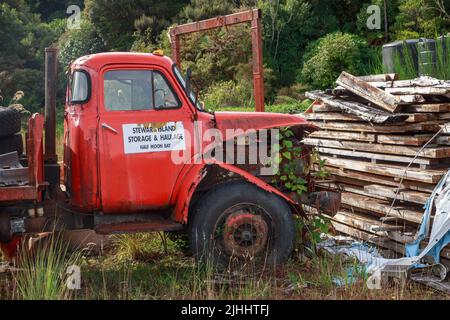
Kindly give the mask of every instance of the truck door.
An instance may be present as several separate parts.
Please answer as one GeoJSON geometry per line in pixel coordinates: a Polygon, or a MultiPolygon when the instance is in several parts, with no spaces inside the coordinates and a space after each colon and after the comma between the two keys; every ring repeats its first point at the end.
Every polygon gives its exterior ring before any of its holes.
{"type": "Polygon", "coordinates": [[[155,67],[133,65],[128,67],[109,67],[102,70],[100,74],[99,115],[99,164],[101,186],[100,186],[102,209],[104,213],[120,213],[146,211],[167,208],[175,182],[184,164],[172,162],[171,152],[188,148],[190,144],[185,142],[185,133],[193,130],[192,112],[177,86],[172,85],[175,80],[172,74],[161,68],[155,67]]]}

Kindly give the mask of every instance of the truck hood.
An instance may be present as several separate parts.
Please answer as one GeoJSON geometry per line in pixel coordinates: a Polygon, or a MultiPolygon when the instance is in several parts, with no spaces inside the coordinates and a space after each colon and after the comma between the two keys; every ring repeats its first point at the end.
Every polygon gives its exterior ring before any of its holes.
{"type": "Polygon", "coordinates": [[[318,127],[308,121],[300,115],[260,112],[215,112],[216,128],[224,132],[227,129],[241,129],[245,131],[249,129],[253,129],[257,130],[281,127],[291,127],[296,126],[305,127],[309,130],[313,131],[318,130],[318,127]]]}

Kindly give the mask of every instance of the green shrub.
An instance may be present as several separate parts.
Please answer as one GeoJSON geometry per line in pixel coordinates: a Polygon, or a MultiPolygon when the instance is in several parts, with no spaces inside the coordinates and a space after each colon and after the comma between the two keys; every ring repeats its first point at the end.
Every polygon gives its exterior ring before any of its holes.
{"type": "Polygon", "coordinates": [[[248,86],[229,80],[231,81],[226,81],[218,82],[210,86],[205,93],[203,99],[204,100],[206,109],[217,110],[223,107],[247,107],[253,105],[253,96],[251,90],[248,90],[248,86]]]}
{"type": "Polygon", "coordinates": [[[63,69],[67,68],[73,60],[84,55],[105,51],[105,47],[103,41],[99,36],[92,23],[87,20],[81,20],[81,29],[75,29],[69,30],[61,36],[58,42],[59,52],[59,61],[61,62],[63,69]]]}
{"type": "MultiPolygon", "coordinates": [[[[295,114],[302,113],[312,104],[312,100],[306,99],[303,101],[297,101],[289,103],[283,103],[277,104],[265,105],[265,112],[278,113],[284,113],[295,114]]],[[[255,110],[254,106],[247,106],[245,107],[223,107],[215,109],[215,111],[221,111],[242,112],[254,112],[255,110]]]]}
{"type": "Polygon", "coordinates": [[[339,75],[344,70],[352,74],[357,75],[364,73],[367,69],[368,62],[373,59],[373,53],[365,40],[355,35],[338,32],[336,32],[319,39],[310,46],[304,56],[304,64],[298,76],[298,82],[304,82],[319,88],[326,88],[332,86],[339,75]]]}
{"type": "Polygon", "coordinates": [[[283,113],[291,113],[289,114],[301,113],[303,112],[311,105],[312,101],[308,99],[304,99],[306,100],[287,103],[269,105],[265,107],[266,112],[283,113]]]}

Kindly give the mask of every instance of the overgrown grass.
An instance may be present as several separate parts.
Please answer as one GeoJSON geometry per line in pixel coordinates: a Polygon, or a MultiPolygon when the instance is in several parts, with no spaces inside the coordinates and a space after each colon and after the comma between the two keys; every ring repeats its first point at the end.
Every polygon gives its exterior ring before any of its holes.
{"type": "MultiPolygon", "coordinates": [[[[445,42],[436,41],[436,69],[429,69],[430,76],[440,79],[446,80],[450,79],[450,38],[446,37],[445,42]],[[444,47],[448,48],[445,51],[444,47]]],[[[415,60],[411,52],[408,48],[406,44],[404,44],[402,50],[402,58],[399,54],[394,57],[394,69],[401,80],[413,79],[419,76],[418,70],[416,70],[416,62],[420,64],[419,57],[420,53],[418,52],[417,62],[415,60]]],[[[387,73],[387,71],[384,67],[382,59],[382,53],[381,48],[376,48],[376,53],[373,60],[369,62],[366,73],[369,74],[376,74],[387,73]]],[[[431,61],[423,61],[425,62],[432,62],[431,61]]]]}
{"type": "Polygon", "coordinates": [[[423,299],[440,298],[444,296],[410,283],[404,287],[393,285],[382,290],[368,290],[365,285],[365,276],[363,272],[354,273],[357,282],[352,282],[348,275],[348,268],[359,270],[357,261],[340,256],[332,256],[321,251],[315,256],[298,253],[283,267],[273,270],[264,270],[256,269],[251,273],[235,272],[219,272],[206,263],[196,263],[193,258],[182,253],[175,243],[170,240],[165,244],[163,238],[156,234],[119,236],[115,241],[115,247],[105,256],[86,259],[82,269],[83,287],[75,296],[79,299],[423,299]],[[343,279],[345,284],[339,287],[332,281],[336,278],[343,279]]]}
{"type": "Polygon", "coordinates": [[[155,233],[130,235],[114,236],[112,240],[113,246],[101,256],[83,256],[70,254],[62,243],[52,240],[34,256],[28,255],[21,265],[22,270],[11,277],[0,276],[0,292],[10,292],[0,296],[4,299],[111,299],[115,300],[130,299],[430,299],[449,298],[444,295],[411,283],[404,286],[393,284],[380,290],[368,290],[365,285],[365,273],[358,271],[353,273],[354,278],[350,278],[347,270],[363,270],[355,260],[338,255],[334,256],[321,251],[315,254],[300,248],[296,252],[286,265],[275,270],[263,270],[256,268],[250,272],[218,272],[211,264],[195,262],[193,258],[184,254],[176,243],[155,233]],[[81,267],[81,289],[70,291],[65,285],[65,272],[68,266],[75,263],[81,267]],[[343,286],[334,283],[334,279],[343,279],[343,286]]]}
{"type": "Polygon", "coordinates": [[[437,43],[437,78],[442,79],[450,79],[450,37],[445,37],[443,42],[439,41],[437,43]],[[447,51],[446,53],[445,55],[445,51],[447,51]]]}
{"type": "Polygon", "coordinates": [[[68,268],[71,266],[80,264],[80,254],[77,252],[69,252],[68,247],[57,234],[53,234],[48,237],[39,241],[30,251],[26,249],[27,244],[24,244],[23,250],[21,250],[18,258],[20,271],[16,272],[13,277],[15,293],[15,297],[19,299],[30,300],[44,300],[67,299],[71,297],[71,292],[66,285],[66,279],[68,268]]]}

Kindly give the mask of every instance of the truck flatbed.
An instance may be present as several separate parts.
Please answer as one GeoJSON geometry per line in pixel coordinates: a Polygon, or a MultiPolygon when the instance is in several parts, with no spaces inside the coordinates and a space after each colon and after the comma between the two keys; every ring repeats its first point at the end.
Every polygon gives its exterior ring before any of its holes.
{"type": "Polygon", "coordinates": [[[19,155],[15,152],[0,155],[0,204],[11,202],[24,201],[38,201],[41,197],[42,189],[45,185],[43,174],[43,155],[42,144],[44,120],[43,116],[39,114],[34,114],[30,119],[28,124],[26,161],[28,166],[23,166],[19,160],[19,155]]]}

